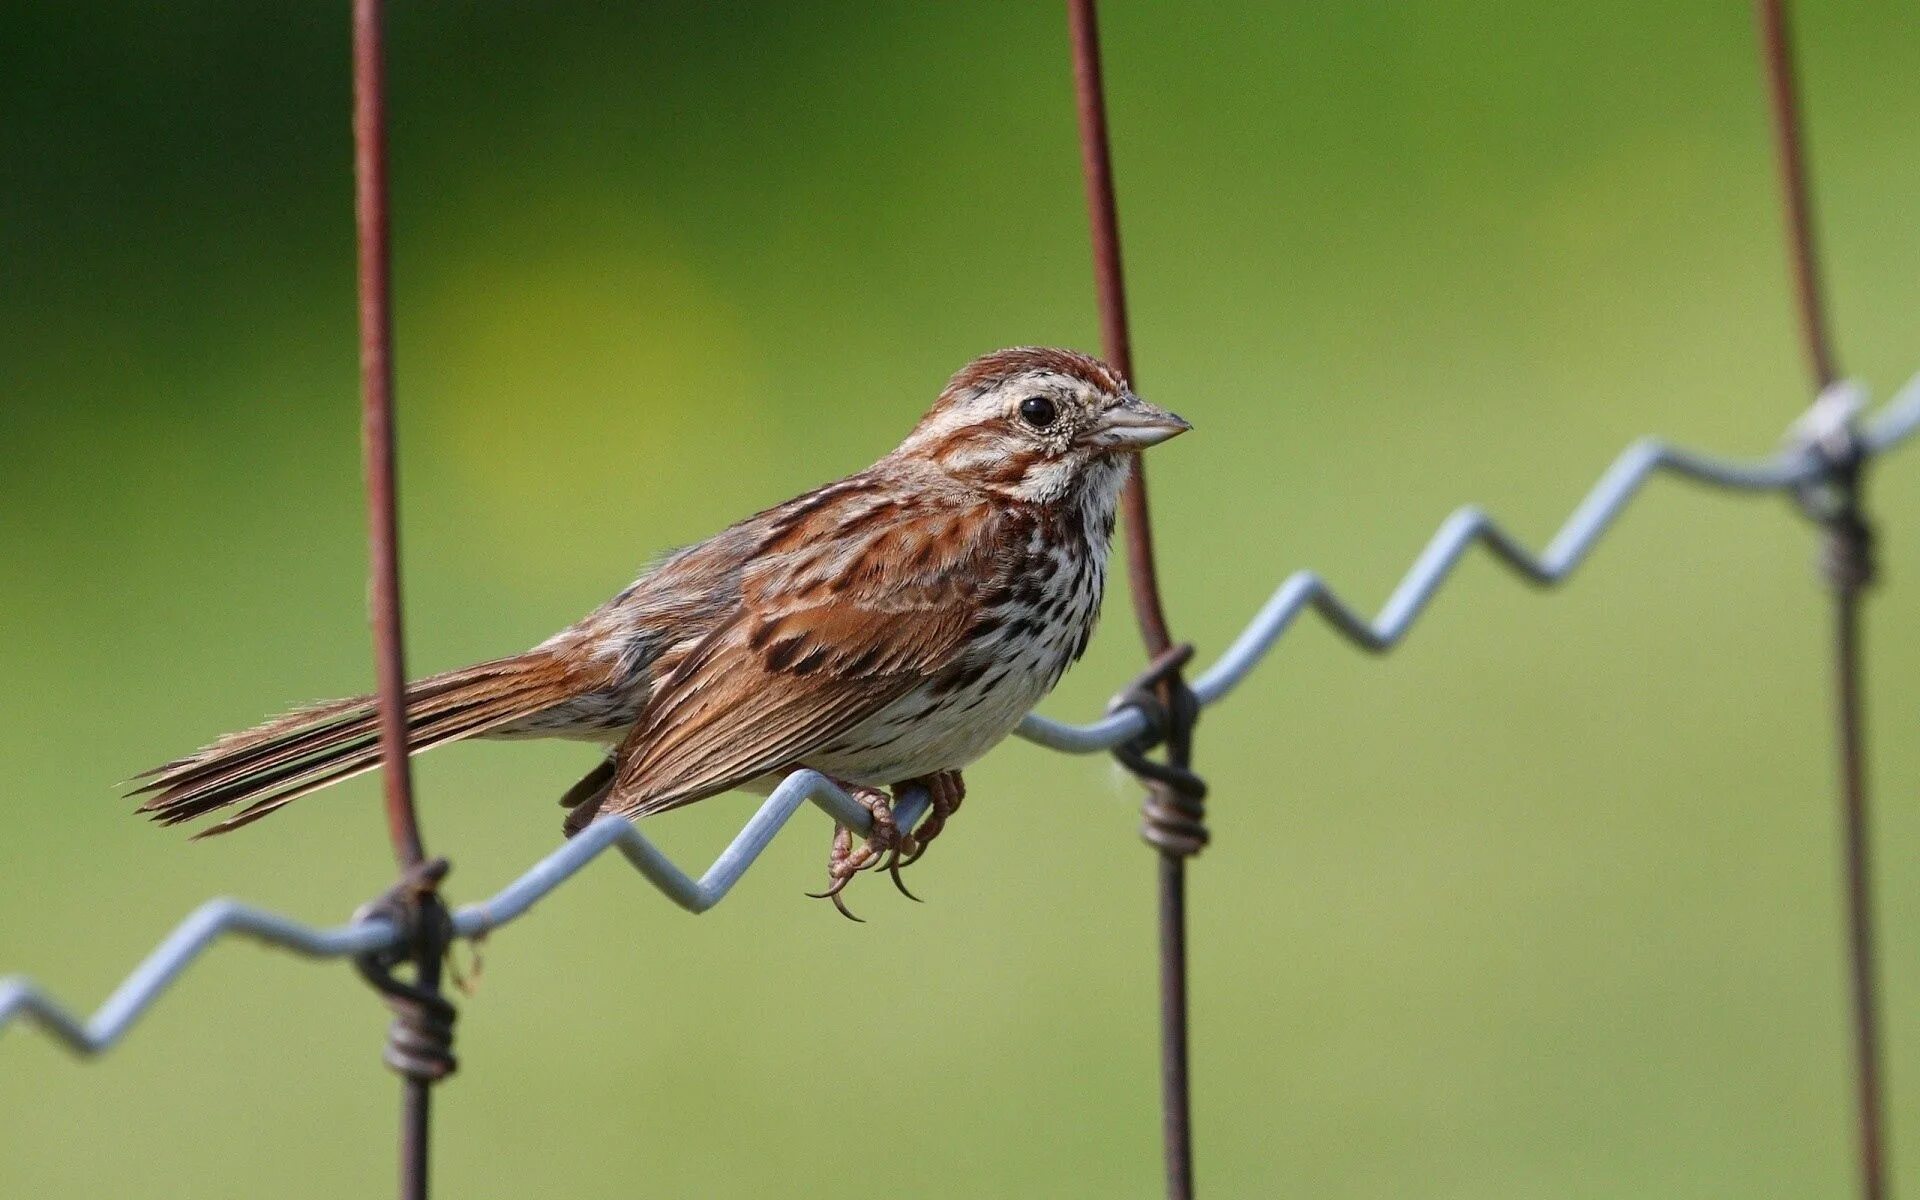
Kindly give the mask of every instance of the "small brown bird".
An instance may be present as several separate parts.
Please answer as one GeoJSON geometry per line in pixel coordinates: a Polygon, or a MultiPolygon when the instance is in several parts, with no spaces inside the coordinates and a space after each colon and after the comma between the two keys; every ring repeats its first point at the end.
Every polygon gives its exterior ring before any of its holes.
{"type": "MultiPolygon", "coordinates": [[[[900,446],[868,469],[778,505],[665,558],[605,605],[528,652],[419,680],[406,689],[409,742],[414,752],[470,737],[561,737],[608,744],[608,758],[565,794],[569,835],[604,811],[638,819],[736,788],[765,791],[794,769],[813,768],[841,783],[875,815],[873,835],[857,849],[845,827],[835,830],[827,893],[845,913],[839,894],[856,872],[886,860],[895,878],[939,832],[964,796],[959,771],[1007,736],[1086,647],[1098,616],[1118,498],[1135,452],[1188,430],[1187,421],[1139,399],[1116,372],[1092,357],[1062,349],[1014,348],[987,355],[962,368],[900,446]],[[918,831],[894,829],[886,790],[924,785],[933,805],[918,831]]],[[[311,792],[373,769],[379,762],[376,704],[367,696],[305,707],[141,775],[142,811],[169,826],[240,803],[246,805],[199,836],[235,830],[311,792]]]]}

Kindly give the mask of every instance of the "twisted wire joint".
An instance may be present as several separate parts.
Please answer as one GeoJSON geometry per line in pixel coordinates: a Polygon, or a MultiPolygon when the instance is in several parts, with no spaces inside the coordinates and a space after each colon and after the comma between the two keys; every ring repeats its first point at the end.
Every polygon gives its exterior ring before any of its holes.
{"type": "Polygon", "coordinates": [[[1192,736],[1202,706],[1180,673],[1195,651],[1191,644],[1181,643],[1161,653],[1109,704],[1109,714],[1132,708],[1144,717],[1144,731],[1112,748],[1115,758],[1145,784],[1147,795],[1143,801],[1141,835],[1146,842],[1166,855],[1185,858],[1198,854],[1211,839],[1205,824],[1206,783],[1189,765],[1192,736]],[[1148,757],[1148,752],[1164,742],[1168,752],[1159,760],[1148,757]]]}
{"type": "Polygon", "coordinates": [[[395,943],[354,957],[355,968],[381,996],[393,1014],[382,1058],[389,1068],[410,1080],[432,1083],[451,1075],[458,1066],[451,1047],[457,1010],[438,990],[399,978],[392,971],[403,962],[438,963],[455,936],[452,917],[437,890],[450,865],[444,857],[424,861],[405,873],[393,887],[355,913],[356,922],[375,920],[388,922],[401,934],[395,943]]]}
{"type": "Polygon", "coordinates": [[[1794,487],[1791,495],[1800,511],[1824,530],[1819,565],[1824,578],[1836,592],[1851,594],[1871,584],[1876,577],[1875,532],[1862,506],[1862,477],[1870,455],[1857,423],[1865,398],[1858,386],[1843,380],[1824,389],[1812,407],[1789,431],[1789,443],[1818,462],[1820,471],[1794,487]]]}

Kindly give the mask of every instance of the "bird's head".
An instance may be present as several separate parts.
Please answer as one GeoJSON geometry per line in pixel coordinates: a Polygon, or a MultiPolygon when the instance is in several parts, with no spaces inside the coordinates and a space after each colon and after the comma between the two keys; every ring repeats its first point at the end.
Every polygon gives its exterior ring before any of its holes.
{"type": "Polygon", "coordinates": [[[1192,428],[1183,418],[1140,399],[1117,372],[1095,358],[1065,349],[1022,347],[990,353],[962,367],[895,454],[924,461],[962,484],[1027,502],[1052,503],[1075,497],[1112,501],[1126,477],[1130,455],[1192,428]]]}

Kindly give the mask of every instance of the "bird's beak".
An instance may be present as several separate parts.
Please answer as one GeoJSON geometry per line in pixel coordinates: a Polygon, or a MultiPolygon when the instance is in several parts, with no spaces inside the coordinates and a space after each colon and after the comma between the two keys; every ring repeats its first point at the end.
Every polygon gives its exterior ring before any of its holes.
{"type": "Polygon", "coordinates": [[[1137,451],[1163,442],[1191,429],[1190,423],[1175,414],[1129,394],[1123,403],[1106,411],[1093,435],[1093,441],[1104,448],[1126,451],[1137,451]]]}

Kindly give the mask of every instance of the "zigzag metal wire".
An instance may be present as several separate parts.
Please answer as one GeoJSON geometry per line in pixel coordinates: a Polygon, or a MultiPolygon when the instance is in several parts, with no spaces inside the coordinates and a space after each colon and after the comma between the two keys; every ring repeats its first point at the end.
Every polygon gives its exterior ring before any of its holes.
{"type": "MultiPolygon", "coordinates": [[[[1770,459],[1748,462],[1704,456],[1649,438],[1622,451],[1541,554],[1536,555],[1477,506],[1462,507],[1443,522],[1376,617],[1369,620],[1334,591],[1318,573],[1304,569],[1286,579],[1227,651],[1191,685],[1203,705],[1219,701],[1249,675],[1304,610],[1314,609],[1342,636],[1368,652],[1385,652],[1401,640],[1468,550],[1477,543],[1486,545],[1500,561],[1535,584],[1551,586],[1564,581],[1584,559],[1650,477],[1661,470],[1691,481],[1730,490],[1784,492],[1819,482],[1828,468],[1813,448],[1814,439],[1843,431],[1864,394],[1853,384],[1832,388],[1796,427],[1796,442],[1770,459]]],[[[1146,720],[1138,709],[1128,707],[1087,725],[1073,725],[1030,714],[1016,732],[1024,739],[1068,754],[1104,752],[1145,732],[1146,720]]],[[[1861,445],[1869,455],[1888,450],[1920,429],[1920,376],[1913,378],[1859,433],[1861,445]]]]}
{"type": "MultiPolygon", "coordinates": [[[[464,938],[480,937],[515,920],[609,848],[617,848],[638,872],[676,903],[693,913],[706,912],[723,898],[802,805],[810,800],[840,823],[864,833],[870,828],[870,815],[858,802],[816,771],[798,771],[785,778],[698,881],[684,874],[626,818],[603,816],[485,902],[462,907],[453,914],[455,933],[464,938]]],[[[374,919],[321,929],[227,899],[215,899],[197,908],[136,968],[90,1019],[82,1021],[23,976],[0,980],[0,1031],[17,1019],[32,1021],[80,1055],[95,1056],[112,1047],[156,1000],[202,953],[228,934],[244,936],[312,958],[340,958],[389,947],[398,941],[398,932],[385,920],[374,919]]],[[[902,795],[895,816],[906,828],[916,824],[930,804],[924,790],[913,789],[902,795]]]]}
{"type": "MultiPolygon", "coordinates": [[[[1305,609],[1314,609],[1350,641],[1373,653],[1397,645],[1467,551],[1479,542],[1520,575],[1545,586],[1561,582],[1577,567],[1650,477],[1661,470],[1710,486],[1743,491],[1788,491],[1820,482],[1827,468],[1813,444],[1850,419],[1858,404],[1859,390],[1844,384],[1816,404],[1794,444],[1768,460],[1745,462],[1702,456],[1650,439],[1631,446],[1618,457],[1542,553],[1536,556],[1476,506],[1459,509],[1443,523],[1375,619],[1367,620],[1310,570],[1285,580],[1226,653],[1192,685],[1204,705],[1217,702],[1247,677],[1305,609]]],[[[655,887],[688,911],[701,913],[720,901],[803,804],[810,800],[839,822],[864,833],[870,825],[868,812],[824,776],[804,770],[787,776],[698,881],[686,876],[627,819],[602,817],[488,900],[455,911],[455,934],[474,939],[513,921],[612,846],[655,887]]],[[[0,980],[0,1031],[18,1020],[32,1021],[80,1055],[98,1055],[114,1045],[172,982],[221,937],[235,933],[312,958],[338,958],[392,946],[399,935],[378,918],[323,929],[221,898],[197,908],[135,969],[90,1019],[82,1021],[24,977],[0,980]]],[[[1104,751],[1145,731],[1142,713],[1131,708],[1086,725],[1071,725],[1030,714],[1017,731],[1026,739],[1069,754],[1104,751]]],[[[1860,431],[1860,444],[1869,455],[1884,452],[1920,430],[1920,381],[1918,375],[1860,431]]],[[[929,807],[924,791],[904,795],[896,818],[910,828],[929,807]]]]}

